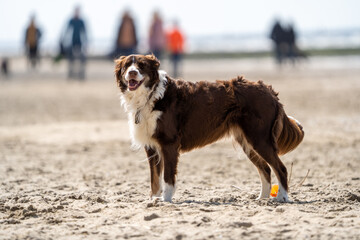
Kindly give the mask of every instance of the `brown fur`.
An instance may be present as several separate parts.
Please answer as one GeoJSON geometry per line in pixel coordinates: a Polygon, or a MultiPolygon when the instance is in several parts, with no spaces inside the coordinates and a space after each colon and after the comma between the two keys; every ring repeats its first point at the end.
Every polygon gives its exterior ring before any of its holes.
{"type": "MultiPolygon", "coordinates": [[[[277,134],[278,136],[276,140],[278,147],[278,153],[279,155],[283,155],[293,150],[294,149],[302,142],[304,135],[303,127],[297,123],[296,122],[295,120],[289,118],[284,114],[279,114],[279,118],[282,118],[282,123],[281,120],[276,122],[278,122],[281,124],[282,128],[281,132],[277,134]]],[[[275,129],[279,127],[277,126],[276,125],[275,129]]]]}
{"type": "MultiPolygon", "coordinates": [[[[164,182],[174,185],[176,180],[177,165],[180,152],[184,152],[210,144],[228,135],[233,135],[235,139],[243,148],[249,158],[258,169],[259,173],[263,174],[268,182],[270,182],[271,171],[269,165],[274,170],[275,174],[286,191],[288,190],[287,175],[286,168],[277,155],[284,154],[292,150],[302,141],[304,134],[301,127],[293,120],[287,117],[282,105],[272,87],[267,85],[260,81],[256,82],[247,81],[241,76],[228,81],[207,82],[203,81],[194,83],[181,80],[175,80],[167,76],[167,83],[164,97],[156,101],[153,110],[163,112],[157,122],[156,130],[152,137],[157,142],[160,149],[155,146],[146,146],[151,171],[152,193],[157,193],[159,189],[158,177],[164,168],[164,182]],[[160,166],[154,164],[160,160],[160,166]],[[155,154],[157,157],[149,157],[155,154]]],[[[127,58],[121,58],[115,63],[117,64],[115,72],[120,89],[124,92],[126,88],[122,80],[122,70],[126,65],[127,58]]],[[[144,70],[150,74],[158,69],[159,65],[154,63],[154,58],[150,56],[140,56],[138,61],[145,61],[149,58],[147,65],[154,67],[144,70]]],[[[151,83],[147,83],[150,88],[160,80],[151,78],[151,83]]]]}

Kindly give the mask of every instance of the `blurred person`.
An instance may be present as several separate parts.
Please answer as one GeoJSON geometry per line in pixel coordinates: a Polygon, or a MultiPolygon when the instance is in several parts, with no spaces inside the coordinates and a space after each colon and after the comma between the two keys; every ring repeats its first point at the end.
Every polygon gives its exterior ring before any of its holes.
{"type": "Polygon", "coordinates": [[[113,57],[126,56],[131,54],[136,53],[136,50],[138,42],[136,33],[136,29],[133,18],[131,16],[129,11],[125,11],[122,17],[121,23],[119,27],[118,33],[116,39],[115,45],[115,49],[113,53],[113,57]]]}
{"type": "Polygon", "coordinates": [[[167,34],[167,38],[168,48],[170,55],[170,59],[172,63],[173,67],[173,77],[175,78],[179,77],[179,65],[182,59],[184,51],[184,38],[183,34],[180,29],[177,21],[175,21],[172,28],[167,34]]]}
{"type": "Polygon", "coordinates": [[[295,44],[296,39],[296,35],[292,24],[290,24],[284,29],[285,35],[285,40],[287,47],[287,51],[286,56],[290,59],[293,64],[295,63],[295,58],[297,57],[296,42],[295,44]]]}
{"type": "Polygon", "coordinates": [[[25,44],[26,54],[28,58],[29,63],[32,68],[35,68],[37,64],[39,59],[38,52],[39,45],[39,41],[41,37],[41,32],[40,30],[35,23],[35,15],[31,16],[30,22],[25,32],[25,44]]]}
{"type": "Polygon", "coordinates": [[[149,48],[150,52],[154,54],[159,60],[161,60],[165,46],[166,40],[166,36],[163,27],[163,22],[158,12],[154,12],[152,22],[150,27],[149,36],[149,48]]]}
{"type": "Polygon", "coordinates": [[[305,58],[307,57],[305,53],[304,53],[298,48],[297,41],[297,34],[294,28],[293,24],[290,23],[285,29],[285,36],[287,47],[287,56],[294,65],[296,61],[296,60],[300,58],[305,58]]]}
{"type": "Polygon", "coordinates": [[[76,78],[81,80],[85,79],[86,52],[87,36],[85,24],[84,20],[80,16],[80,7],[76,7],[74,12],[74,16],[70,20],[67,25],[65,33],[61,41],[63,45],[64,51],[67,58],[69,62],[68,71],[68,79],[76,78]]]}
{"type": "Polygon", "coordinates": [[[286,49],[285,42],[285,32],[278,19],[277,21],[276,19],[275,23],[272,28],[270,35],[270,39],[273,41],[274,45],[274,54],[277,62],[280,66],[282,64],[284,57],[285,47],[286,49]]]}
{"type": "Polygon", "coordinates": [[[6,57],[4,57],[1,62],[1,75],[3,75],[6,79],[9,75],[9,59],[6,57]]]}

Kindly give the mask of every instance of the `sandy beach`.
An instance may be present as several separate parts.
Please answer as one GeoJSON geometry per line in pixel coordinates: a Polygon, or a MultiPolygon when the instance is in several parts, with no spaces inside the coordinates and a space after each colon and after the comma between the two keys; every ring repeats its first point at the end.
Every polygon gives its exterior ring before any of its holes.
{"type": "MultiPolygon", "coordinates": [[[[256,169],[239,147],[234,147],[231,139],[226,139],[198,150],[182,155],[179,162],[177,188],[172,204],[150,200],[150,179],[148,165],[144,151],[132,151],[126,116],[120,105],[119,94],[114,77],[114,64],[110,61],[89,61],[87,65],[87,80],[83,82],[66,80],[66,61],[56,65],[44,58],[38,71],[28,71],[24,58],[14,59],[11,63],[12,74],[9,79],[0,78],[0,239],[241,239],[360,239],[360,56],[341,57],[314,57],[294,67],[289,65],[279,69],[270,58],[245,59],[186,60],[183,66],[183,78],[189,81],[227,79],[242,75],[249,80],[262,80],[276,90],[287,114],[296,117],[303,125],[305,132],[304,141],[297,149],[281,158],[289,172],[293,163],[290,184],[290,203],[278,203],[271,200],[255,200],[260,190],[260,180],[256,169]]],[[[169,64],[165,61],[161,69],[170,70],[169,64]]]]}

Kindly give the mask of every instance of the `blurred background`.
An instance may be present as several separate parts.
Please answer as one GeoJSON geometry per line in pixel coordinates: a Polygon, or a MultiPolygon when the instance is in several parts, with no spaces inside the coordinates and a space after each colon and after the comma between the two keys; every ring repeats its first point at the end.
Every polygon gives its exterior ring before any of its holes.
{"type": "MultiPolygon", "coordinates": [[[[144,0],[132,1],[125,1],[107,0],[100,2],[94,0],[86,1],[73,0],[57,1],[35,0],[27,1],[16,0],[0,2],[0,58],[12,58],[26,55],[26,30],[32,18],[41,34],[38,40],[38,57],[56,57],[60,51],[59,46],[66,36],[69,21],[74,15],[75,8],[79,8],[80,16],[85,24],[86,30],[86,58],[106,58],[111,55],[116,47],[116,41],[124,14],[128,13],[133,21],[137,40],[133,50],[139,53],[153,52],[149,44],[150,32],[154,13],[157,12],[165,32],[169,32],[175,21],[181,30],[184,38],[183,49],[187,57],[197,58],[202,57],[263,57],[272,55],[274,42],[270,37],[273,26],[277,20],[284,29],[293,29],[293,40],[303,56],[313,55],[360,54],[360,19],[358,15],[359,1],[353,0],[312,1],[308,0],[297,2],[283,0],[267,1],[260,0],[250,1],[239,1],[223,0],[221,4],[209,1],[194,1],[186,0],[179,2],[160,0],[148,1],[144,0]]],[[[164,42],[164,50],[169,51],[169,46],[164,42]]]]}
{"type": "Polygon", "coordinates": [[[57,50],[59,39],[76,6],[80,6],[83,18],[87,26],[89,38],[89,54],[96,55],[103,55],[111,50],[123,12],[128,9],[134,17],[137,33],[139,37],[139,51],[146,51],[148,34],[153,13],[157,9],[160,13],[167,28],[176,18],[187,35],[187,53],[206,52],[230,52],[269,51],[271,47],[269,40],[270,30],[275,19],[279,19],[285,24],[292,24],[297,28],[299,47],[307,49],[340,48],[358,48],[360,44],[360,20],[358,13],[360,3],[355,0],[322,0],[316,1],[306,0],[299,2],[295,2],[283,0],[267,1],[262,0],[248,1],[238,1],[224,0],[221,4],[209,1],[195,1],[185,0],[180,3],[163,0],[145,1],[147,0],[129,1],[105,0],[100,3],[94,0],[87,1],[71,0],[59,1],[33,0],[29,1],[16,0],[12,1],[2,1],[0,11],[0,50],[2,55],[22,55],[24,33],[31,16],[35,14],[37,24],[42,31],[41,44],[41,51],[42,55],[54,54],[57,50]]]}

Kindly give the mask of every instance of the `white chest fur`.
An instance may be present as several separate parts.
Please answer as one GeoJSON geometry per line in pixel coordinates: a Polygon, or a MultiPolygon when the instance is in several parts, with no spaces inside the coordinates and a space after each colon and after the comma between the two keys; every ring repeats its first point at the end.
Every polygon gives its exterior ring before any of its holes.
{"type": "Polygon", "coordinates": [[[138,148],[146,146],[154,146],[157,144],[152,137],[156,130],[157,125],[157,121],[160,117],[162,113],[161,111],[153,111],[147,106],[139,111],[138,116],[138,120],[135,124],[135,117],[136,113],[128,113],[128,117],[131,137],[132,139],[132,144],[134,148],[138,148]]]}

